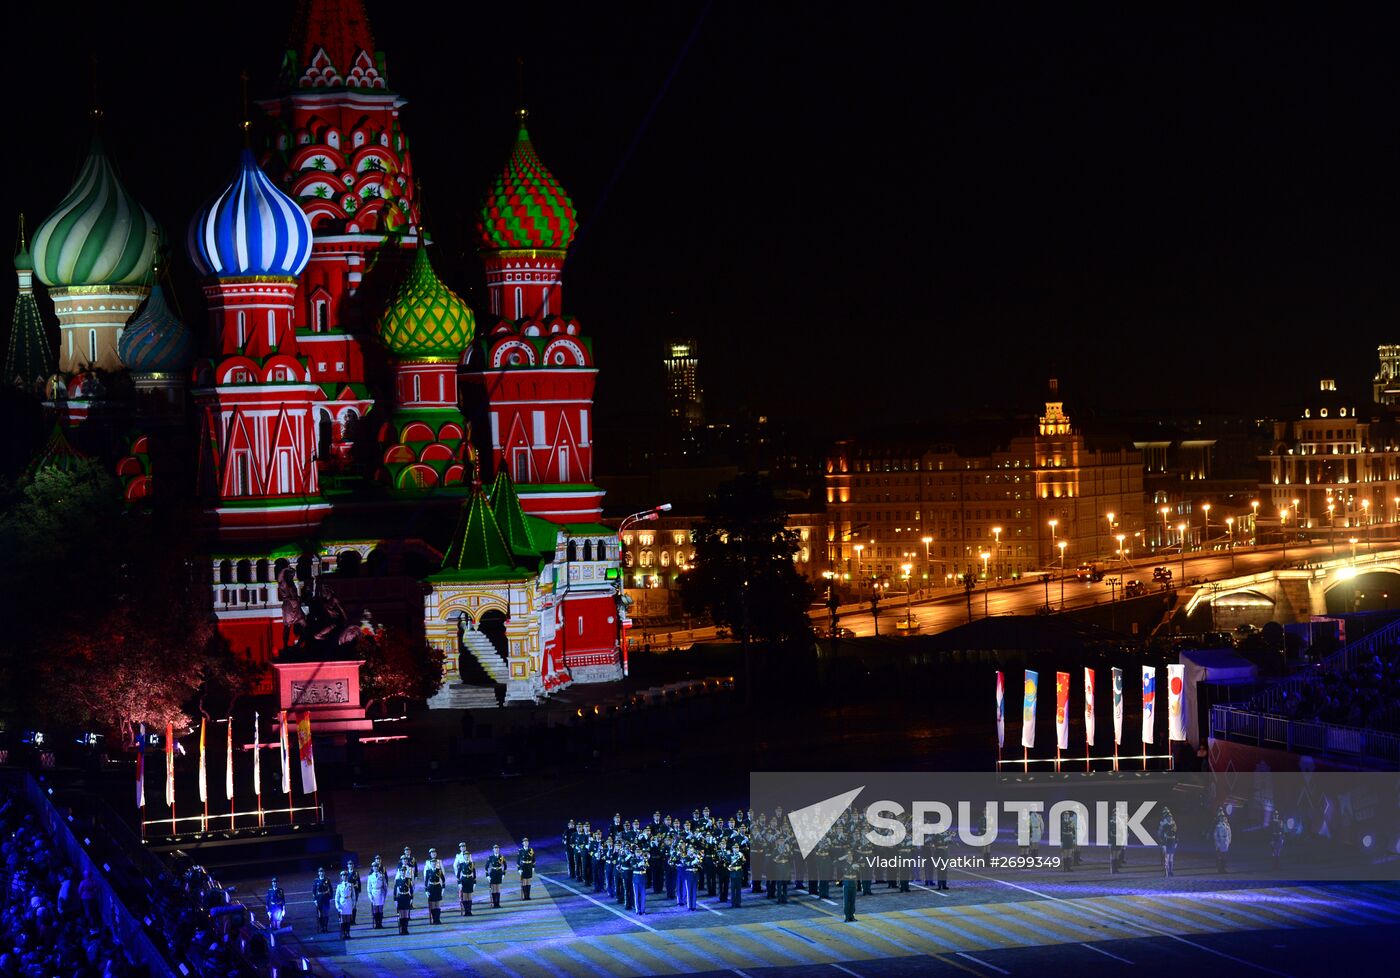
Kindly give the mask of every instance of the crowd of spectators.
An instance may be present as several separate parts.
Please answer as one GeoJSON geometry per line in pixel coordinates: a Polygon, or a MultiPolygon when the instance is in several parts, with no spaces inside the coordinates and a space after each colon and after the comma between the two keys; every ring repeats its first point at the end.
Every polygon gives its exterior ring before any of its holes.
{"type": "Polygon", "coordinates": [[[100,886],[88,873],[81,874],[62,857],[61,851],[20,797],[0,787],[0,978],[139,978],[148,972],[130,960],[101,919],[99,903],[100,886]]]}
{"type": "Polygon", "coordinates": [[[1288,684],[1282,691],[1280,705],[1282,714],[1291,720],[1320,722],[1389,732],[1400,733],[1400,648],[1390,648],[1380,655],[1374,655],[1353,669],[1343,672],[1311,670],[1288,684]]]}

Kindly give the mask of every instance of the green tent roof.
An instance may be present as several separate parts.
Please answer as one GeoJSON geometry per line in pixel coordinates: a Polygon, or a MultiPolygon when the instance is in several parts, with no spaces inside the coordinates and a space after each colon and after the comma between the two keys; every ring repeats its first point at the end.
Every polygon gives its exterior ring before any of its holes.
{"type": "Polygon", "coordinates": [[[518,572],[511,550],[504,537],[488,499],[478,488],[473,494],[469,504],[463,507],[463,512],[444,557],[441,576],[454,576],[460,572],[476,573],[489,572],[511,577],[518,572]]]}
{"type": "Polygon", "coordinates": [[[521,504],[512,481],[506,471],[500,470],[490,491],[490,503],[502,533],[513,553],[536,559],[543,553],[553,551],[555,543],[553,525],[536,518],[534,522],[545,526],[532,525],[521,504]]]}

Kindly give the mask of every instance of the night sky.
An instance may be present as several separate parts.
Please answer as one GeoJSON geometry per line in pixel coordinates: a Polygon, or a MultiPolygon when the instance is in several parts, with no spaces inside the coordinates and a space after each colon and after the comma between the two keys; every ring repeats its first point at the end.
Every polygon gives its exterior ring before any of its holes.
{"type": "MultiPolygon", "coordinates": [[[[673,3],[643,5],[476,3],[461,5],[366,2],[392,86],[411,101],[405,115],[442,273],[480,313],[485,295],[471,231],[476,205],[511,146],[516,54],[525,55],[532,134],[542,157],[573,197],[583,223],[566,279],[566,305],[593,335],[602,369],[598,408],[611,427],[659,402],[662,337],[694,334],[700,341],[707,398],[713,407],[833,421],[839,429],[984,406],[1017,411],[1034,407],[1053,363],[1071,400],[1100,411],[1240,410],[1264,415],[1333,374],[1346,386],[1368,384],[1378,341],[1400,341],[1399,65],[1393,27],[1362,8],[1269,12],[1091,6],[673,3]]],[[[66,192],[86,141],[90,54],[99,53],[105,137],[126,183],[178,240],[192,211],[227,180],[236,157],[240,67],[251,71],[255,96],[274,92],[292,4],[248,0],[235,4],[177,4],[166,17],[136,18],[133,5],[24,4],[10,11],[10,203],[37,223],[66,192]]],[[[191,296],[192,270],[179,253],[175,281],[191,296]]]]}

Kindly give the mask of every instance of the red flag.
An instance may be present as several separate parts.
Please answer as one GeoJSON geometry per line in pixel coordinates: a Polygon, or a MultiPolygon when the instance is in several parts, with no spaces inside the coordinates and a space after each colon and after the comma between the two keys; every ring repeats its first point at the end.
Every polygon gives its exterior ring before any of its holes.
{"type": "Polygon", "coordinates": [[[1056,713],[1057,745],[1062,750],[1068,748],[1068,703],[1071,678],[1070,674],[1065,672],[1056,672],[1056,713]]]}
{"type": "Polygon", "coordinates": [[[299,758],[301,769],[301,777],[303,792],[309,794],[316,792],[317,788],[315,775],[311,725],[311,716],[309,711],[302,711],[298,723],[299,758]]]}
{"type": "Polygon", "coordinates": [[[228,801],[232,802],[234,795],[233,760],[233,740],[234,726],[231,716],[227,722],[227,750],[226,763],[225,786],[226,797],[228,801]]]}
{"type": "Polygon", "coordinates": [[[174,747],[173,724],[168,722],[166,728],[166,742],[165,746],[166,762],[166,772],[165,793],[167,806],[173,806],[175,801],[174,780],[174,747]]]}

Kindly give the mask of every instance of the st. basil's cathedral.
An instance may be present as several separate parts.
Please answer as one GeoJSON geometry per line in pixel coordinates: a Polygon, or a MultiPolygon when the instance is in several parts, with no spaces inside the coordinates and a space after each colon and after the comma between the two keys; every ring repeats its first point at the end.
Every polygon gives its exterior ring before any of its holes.
{"type": "Polygon", "coordinates": [[[578,224],[572,202],[537,154],[521,110],[513,148],[480,207],[476,230],[490,307],[477,314],[439,278],[400,112],[406,101],[392,90],[360,0],[299,0],[279,96],[259,103],[271,133],[263,151],[228,145],[232,176],[178,235],[167,233],[123,185],[97,134],[69,195],[21,241],[16,260],[19,294],[5,360],[5,382],[41,398],[54,423],[50,457],[103,441],[91,432],[122,432],[114,468],[130,505],[144,505],[165,494],[197,496],[208,521],[208,583],[219,630],[234,651],[268,667],[285,705],[313,704],[345,729],[359,728],[356,666],[291,648],[311,606],[333,606],[341,624],[370,621],[420,636],[445,654],[444,683],[429,705],[447,708],[539,699],[573,682],[605,682],[623,676],[626,622],[617,534],[600,523],[603,492],[593,484],[592,401],[596,374],[591,341],[565,309],[562,272],[578,224]],[[203,334],[177,316],[163,265],[187,260],[198,274],[209,317],[203,334]],[[33,290],[45,288],[58,321],[58,350],[33,290]]]}

